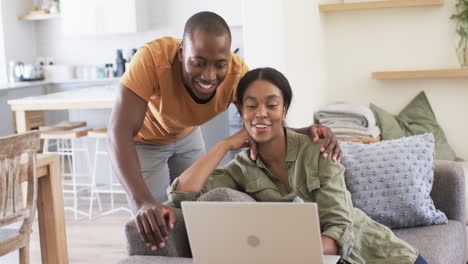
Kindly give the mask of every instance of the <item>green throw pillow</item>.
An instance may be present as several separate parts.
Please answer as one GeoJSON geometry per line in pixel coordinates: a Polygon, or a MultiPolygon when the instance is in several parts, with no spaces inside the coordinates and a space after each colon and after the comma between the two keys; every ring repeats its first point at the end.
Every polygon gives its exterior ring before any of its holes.
{"type": "Polygon", "coordinates": [[[378,125],[381,130],[381,136],[382,140],[388,140],[427,133],[432,133],[435,139],[435,159],[440,160],[450,160],[461,161],[457,157],[454,151],[448,143],[444,132],[438,123],[425,93],[421,92],[404,108],[398,116],[394,116],[386,111],[371,103],[370,108],[374,114],[378,125]]]}

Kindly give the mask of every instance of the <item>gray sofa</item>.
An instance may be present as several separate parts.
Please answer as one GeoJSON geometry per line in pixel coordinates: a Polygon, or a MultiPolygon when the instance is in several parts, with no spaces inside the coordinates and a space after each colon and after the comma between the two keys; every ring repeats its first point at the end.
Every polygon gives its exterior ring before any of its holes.
{"type": "MultiPolygon", "coordinates": [[[[454,263],[466,263],[465,254],[465,199],[464,170],[458,163],[447,161],[435,161],[434,180],[433,189],[431,193],[435,206],[446,214],[449,220],[448,224],[399,229],[394,229],[395,234],[418,249],[421,255],[431,264],[454,263]]],[[[191,253],[181,210],[176,208],[177,220],[175,227],[171,232],[166,247],[155,252],[149,251],[140,239],[133,221],[126,224],[125,228],[129,257],[118,263],[123,264],[141,264],[152,263],[165,264],[175,263],[179,264],[192,263],[191,253]]],[[[213,191],[202,196],[202,200],[245,201],[253,201],[250,196],[224,188],[223,190],[213,191]]]]}

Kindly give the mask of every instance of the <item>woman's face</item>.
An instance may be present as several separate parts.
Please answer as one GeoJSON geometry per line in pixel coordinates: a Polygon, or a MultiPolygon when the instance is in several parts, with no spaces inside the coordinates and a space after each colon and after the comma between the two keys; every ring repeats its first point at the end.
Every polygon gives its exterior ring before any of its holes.
{"type": "Polygon", "coordinates": [[[242,109],[242,118],[245,128],[253,139],[258,143],[265,143],[283,135],[283,121],[286,115],[287,110],[285,106],[281,90],[273,84],[264,80],[257,80],[252,82],[244,93],[242,109]]]}

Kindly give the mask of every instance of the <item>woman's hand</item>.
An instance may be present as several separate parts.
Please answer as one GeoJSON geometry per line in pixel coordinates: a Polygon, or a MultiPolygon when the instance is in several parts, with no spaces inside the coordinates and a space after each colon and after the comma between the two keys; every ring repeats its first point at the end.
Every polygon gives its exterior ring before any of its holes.
{"type": "Polygon", "coordinates": [[[323,252],[324,255],[339,255],[338,247],[336,241],[326,236],[321,236],[323,252]]]}
{"type": "Polygon", "coordinates": [[[252,146],[256,151],[256,145],[252,138],[250,136],[245,128],[243,128],[237,132],[233,135],[224,139],[223,140],[229,149],[230,150],[238,150],[244,148],[251,148],[252,150],[252,146]]]}
{"type": "Polygon", "coordinates": [[[198,160],[182,173],[179,177],[179,181],[176,187],[176,191],[187,192],[200,192],[209,176],[216,168],[227,152],[231,150],[238,150],[246,147],[250,147],[255,143],[250,137],[246,130],[242,129],[233,135],[222,140],[208,151],[205,155],[198,160]]]}

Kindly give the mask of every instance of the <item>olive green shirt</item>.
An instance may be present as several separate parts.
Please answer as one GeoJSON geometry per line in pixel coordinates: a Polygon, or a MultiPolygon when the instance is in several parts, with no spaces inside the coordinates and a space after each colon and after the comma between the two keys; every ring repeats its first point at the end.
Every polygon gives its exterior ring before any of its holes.
{"type": "Polygon", "coordinates": [[[289,202],[298,196],[306,202],[314,202],[318,204],[320,224],[322,235],[332,238],[337,242],[342,258],[351,263],[414,263],[418,255],[417,250],[404,241],[396,237],[390,229],[372,220],[361,210],[353,207],[350,193],[346,188],[344,176],[344,167],[340,164],[323,158],[319,150],[320,144],[313,143],[308,136],[295,133],[291,130],[287,130],[287,152],[285,166],[289,179],[290,193],[285,187],[269,170],[258,156],[256,161],[251,161],[247,150],[237,154],[235,158],[223,168],[215,170],[207,180],[201,192],[197,193],[179,192],[175,191],[178,181],[177,177],[168,189],[169,200],[176,206],[180,208],[180,202],[186,200],[194,200],[202,194],[219,187],[226,187],[245,192],[258,201],[280,201],[289,202]]]}

